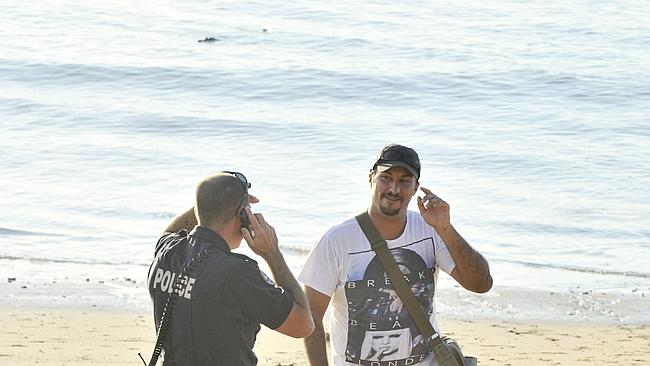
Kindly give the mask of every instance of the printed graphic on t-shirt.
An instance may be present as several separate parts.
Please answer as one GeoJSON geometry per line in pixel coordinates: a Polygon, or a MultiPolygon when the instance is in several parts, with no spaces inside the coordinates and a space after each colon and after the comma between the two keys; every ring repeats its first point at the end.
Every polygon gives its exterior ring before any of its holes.
{"type": "MultiPolygon", "coordinates": [[[[406,309],[394,289],[379,258],[371,251],[350,254],[350,272],[345,287],[349,314],[348,341],[346,351],[346,361],[354,364],[374,366],[399,366],[414,365],[425,359],[430,352],[430,348],[421,343],[422,337],[410,318],[406,309]]],[[[424,253],[424,247],[434,245],[431,238],[404,246],[389,249],[411,290],[429,317],[433,311],[433,298],[434,290],[433,271],[436,263],[428,263],[419,253],[424,253]]]]}

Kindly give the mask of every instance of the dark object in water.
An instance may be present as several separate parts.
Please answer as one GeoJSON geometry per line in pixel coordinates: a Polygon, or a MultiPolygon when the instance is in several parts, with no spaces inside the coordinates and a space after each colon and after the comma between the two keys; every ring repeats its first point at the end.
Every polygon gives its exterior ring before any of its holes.
{"type": "Polygon", "coordinates": [[[206,37],[206,38],[202,40],[198,40],[198,42],[216,42],[220,40],[213,37],[206,37]]]}

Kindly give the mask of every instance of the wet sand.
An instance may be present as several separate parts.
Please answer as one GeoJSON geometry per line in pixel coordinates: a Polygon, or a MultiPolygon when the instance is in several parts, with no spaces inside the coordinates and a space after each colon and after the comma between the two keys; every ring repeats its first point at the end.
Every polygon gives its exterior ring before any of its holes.
{"type": "MultiPolygon", "coordinates": [[[[151,314],[100,310],[101,309],[84,310],[36,308],[0,308],[0,315],[3,325],[0,331],[0,365],[30,366],[35,365],[142,365],[137,352],[149,357],[155,340],[151,314]]],[[[478,357],[480,365],[492,366],[513,365],[650,365],[650,324],[583,323],[483,320],[465,321],[441,319],[441,327],[449,335],[459,340],[466,354],[478,357]]],[[[308,365],[303,351],[302,340],[286,337],[263,327],[259,335],[255,350],[259,359],[259,365],[288,366],[308,365]]]]}

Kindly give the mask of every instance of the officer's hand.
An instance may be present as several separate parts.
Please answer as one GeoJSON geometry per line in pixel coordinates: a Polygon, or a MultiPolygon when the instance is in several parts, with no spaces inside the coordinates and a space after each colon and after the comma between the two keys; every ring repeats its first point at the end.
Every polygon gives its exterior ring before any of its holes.
{"type": "Polygon", "coordinates": [[[417,202],[419,210],[422,216],[427,223],[439,232],[448,229],[450,225],[450,208],[449,204],[434,194],[429,189],[422,187],[419,188],[424,192],[425,196],[423,197],[417,197],[417,202]]]}
{"type": "Polygon", "coordinates": [[[253,214],[249,207],[246,207],[245,210],[251,223],[250,227],[253,232],[252,236],[250,230],[245,228],[241,229],[242,234],[252,251],[266,259],[279,253],[278,242],[277,236],[274,228],[268,224],[261,213],[253,214]]]}

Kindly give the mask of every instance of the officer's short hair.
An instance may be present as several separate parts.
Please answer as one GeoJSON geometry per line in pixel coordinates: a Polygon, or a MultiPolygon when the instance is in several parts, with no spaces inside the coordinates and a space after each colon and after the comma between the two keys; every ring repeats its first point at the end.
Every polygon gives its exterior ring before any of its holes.
{"type": "Polygon", "coordinates": [[[221,173],[204,178],[197,186],[196,191],[196,201],[195,203],[196,211],[199,221],[202,225],[221,224],[225,224],[237,214],[239,207],[245,193],[243,185],[235,176],[225,173],[221,173]]]}

